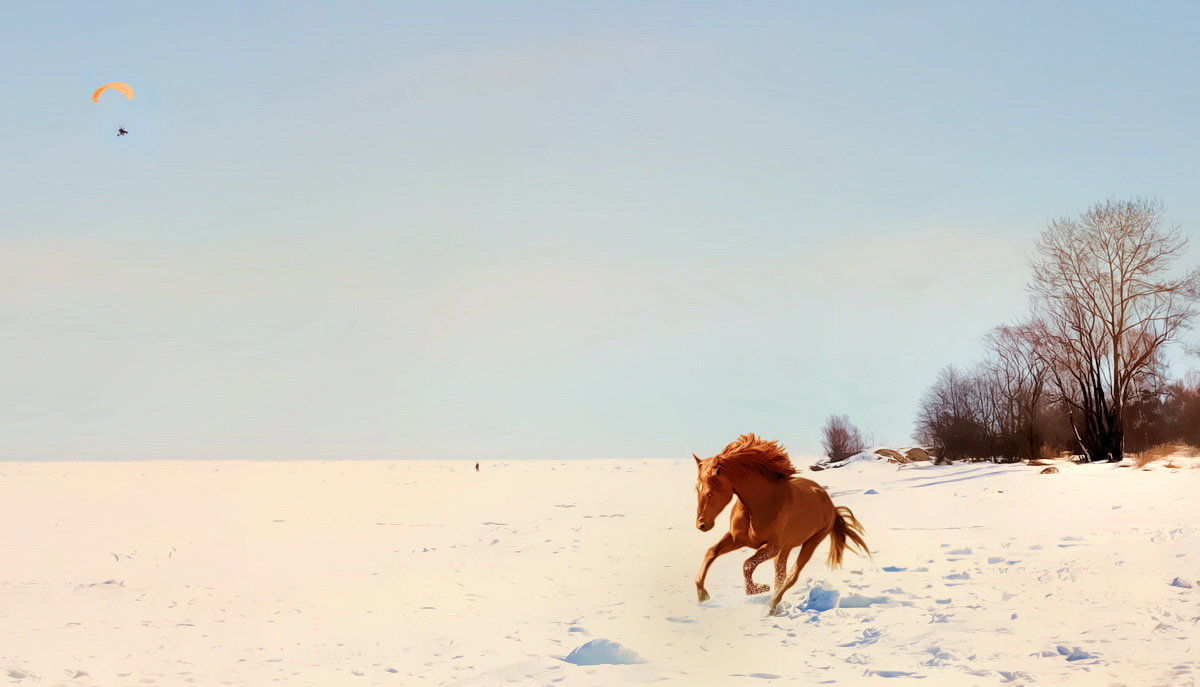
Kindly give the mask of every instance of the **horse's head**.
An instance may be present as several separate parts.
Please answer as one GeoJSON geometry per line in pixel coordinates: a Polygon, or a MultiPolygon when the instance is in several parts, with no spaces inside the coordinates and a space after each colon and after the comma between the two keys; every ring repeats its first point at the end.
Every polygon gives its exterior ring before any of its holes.
{"type": "Polygon", "coordinates": [[[733,496],[733,489],[727,475],[723,474],[721,468],[714,459],[702,460],[693,454],[698,468],[698,478],[696,486],[698,500],[696,526],[700,530],[706,532],[712,529],[716,518],[730,501],[733,496]]]}

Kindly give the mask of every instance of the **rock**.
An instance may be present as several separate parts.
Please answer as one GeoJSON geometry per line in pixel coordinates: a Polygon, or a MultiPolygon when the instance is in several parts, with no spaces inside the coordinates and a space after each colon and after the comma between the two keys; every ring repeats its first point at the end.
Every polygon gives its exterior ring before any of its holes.
{"type": "Polygon", "coordinates": [[[928,461],[932,460],[932,456],[925,450],[919,447],[915,447],[904,450],[904,456],[910,461],[928,461]]]}
{"type": "Polygon", "coordinates": [[[889,462],[898,463],[906,463],[910,460],[897,451],[889,448],[882,447],[874,449],[874,453],[882,458],[886,458],[889,462]]]}

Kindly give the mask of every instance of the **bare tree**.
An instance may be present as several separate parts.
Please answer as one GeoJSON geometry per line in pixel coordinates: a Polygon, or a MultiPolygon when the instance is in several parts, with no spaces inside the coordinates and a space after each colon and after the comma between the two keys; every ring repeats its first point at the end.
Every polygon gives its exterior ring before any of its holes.
{"type": "Polygon", "coordinates": [[[963,372],[951,365],[940,371],[934,383],[921,399],[918,411],[916,434],[918,441],[934,449],[934,454],[945,460],[952,460],[983,457],[987,456],[985,420],[982,408],[984,401],[980,393],[979,380],[975,375],[963,372]]]}
{"type": "Polygon", "coordinates": [[[826,456],[835,461],[840,461],[863,451],[865,447],[861,433],[849,420],[847,415],[830,415],[822,429],[822,442],[826,456]]]}
{"type": "Polygon", "coordinates": [[[1165,432],[1167,440],[1182,441],[1200,447],[1200,372],[1193,370],[1186,378],[1170,383],[1166,390],[1164,416],[1165,432]]]}
{"type": "Polygon", "coordinates": [[[1191,324],[1200,290],[1200,269],[1178,277],[1167,276],[1189,243],[1177,226],[1163,227],[1163,205],[1152,200],[1109,201],[1093,206],[1078,217],[1052,221],[1037,243],[1038,254],[1032,261],[1035,301],[1039,319],[1028,330],[1038,356],[1045,364],[1060,400],[1070,408],[1072,424],[1079,444],[1090,460],[1120,460],[1123,454],[1125,408],[1134,395],[1138,383],[1155,363],[1160,350],[1191,324]]]}
{"type": "Polygon", "coordinates": [[[985,341],[991,357],[983,365],[999,396],[997,411],[999,415],[999,431],[1004,440],[1000,455],[1011,458],[1037,458],[1046,440],[1044,424],[1049,378],[1049,370],[1044,360],[1037,353],[1034,326],[1027,323],[1014,326],[1001,326],[991,331],[985,341]]]}

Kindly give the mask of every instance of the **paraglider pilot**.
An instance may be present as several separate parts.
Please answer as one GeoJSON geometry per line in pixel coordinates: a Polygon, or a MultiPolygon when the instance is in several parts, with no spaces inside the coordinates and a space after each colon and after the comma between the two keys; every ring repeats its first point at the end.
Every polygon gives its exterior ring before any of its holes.
{"type": "Polygon", "coordinates": [[[128,132],[124,129],[119,127],[118,131],[117,136],[122,136],[128,134],[128,132]]]}

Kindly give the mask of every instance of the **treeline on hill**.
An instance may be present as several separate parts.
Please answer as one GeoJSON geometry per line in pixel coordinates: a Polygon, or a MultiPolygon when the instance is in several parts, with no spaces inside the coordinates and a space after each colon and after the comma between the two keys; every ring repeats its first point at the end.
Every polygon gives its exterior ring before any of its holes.
{"type": "Polygon", "coordinates": [[[1200,445],[1200,376],[1194,373],[1181,380],[1168,379],[1163,355],[1191,327],[1200,295],[1200,268],[1178,275],[1174,267],[1189,245],[1179,226],[1164,226],[1164,208],[1156,201],[1136,200],[1099,203],[1077,217],[1052,221],[1038,240],[1032,263],[1032,309],[1027,321],[994,329],[986,338],[984,361],[969,370],[945,367],[919,403],[916,437],[944,459],[1012,461],[1055,455],[1063,451],[1084,455],[1089,461],[1120,460],[1125,451],[1141,451],[1154,445],[1177,441],[1200,445]]]}

